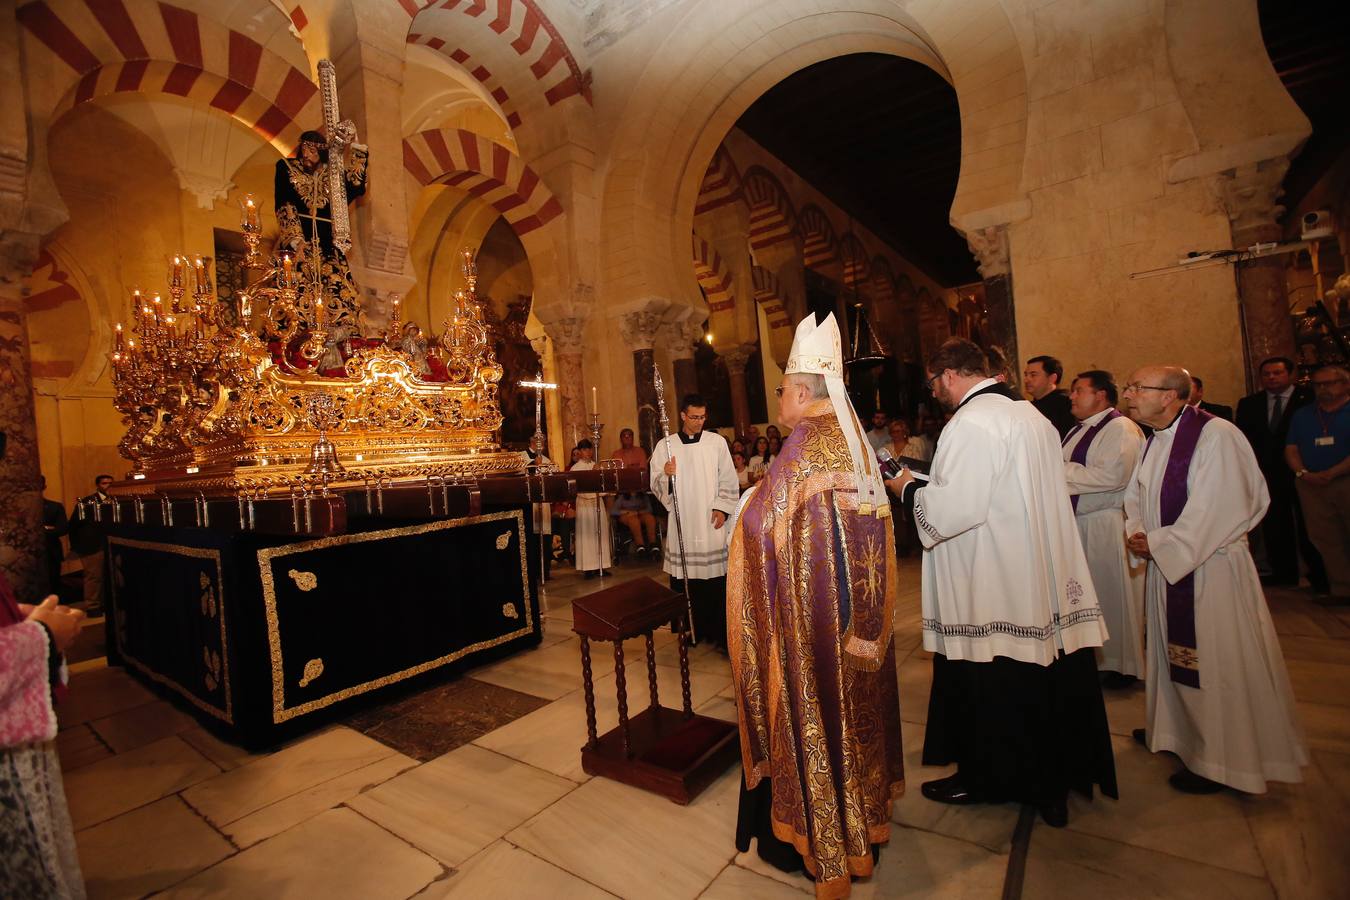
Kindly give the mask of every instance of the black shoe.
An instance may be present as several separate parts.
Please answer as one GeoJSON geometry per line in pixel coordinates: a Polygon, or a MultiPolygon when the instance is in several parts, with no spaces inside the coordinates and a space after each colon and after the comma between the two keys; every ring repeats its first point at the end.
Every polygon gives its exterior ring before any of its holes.
{"type": "Polygon", "coordinates": [[[1064,828],[1068,823],[1068,815],[1067,804],[1064,800],[1055,803],[1038,805],[1038,809],[1042,819],[1049,827],[1064,828]]]}
{"type": "Polygon", "coordinates": [[[589,580],[596,578],[598,573],[594,570],[589,570],[584,573],[584,579],[589,580]]]}
{"type": "Polygon", "coordinates": [[[1115,672],[1108,672],[1103,675],[1101,683],[1103,688],[1111,690],[1124,690],[1133,687],[1138,681],[1138,677],[1115,672]]]}
{"type": "Polygon", "coordinates": [[[1217,793],[1223,790],[1224,785],[1201,776],[1183,767],[1181,770],[1169,777],[1169,784],[1175,789],[1186,794],[1201,795],[1217,793]]]}
{"type": "Polygon", "coordinates": [[[945,778],[923,783],[921,787],[921,792],[924,797],[937,802],[955,805],[967,805],[987,802],[984,797],[968,788],[962,781],[959,773],[945,778]]]}
{"type": "Polygon", "coordinates": [[[1137,728],[1132,731],[1132,737],[1135,742],[1144,747],[1148,748],[1146,732],[1145,728],[1137,728]]]}

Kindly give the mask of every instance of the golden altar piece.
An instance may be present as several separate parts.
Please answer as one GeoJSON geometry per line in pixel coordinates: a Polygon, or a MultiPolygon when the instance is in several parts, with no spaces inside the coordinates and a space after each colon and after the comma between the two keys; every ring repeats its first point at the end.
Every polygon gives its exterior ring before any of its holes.
{"type": "Polygon", "coordinates": [[[462,252],[466,287],[456,293],[441,336],[432,341],[429,354],[440,363],[434,373],[399,345],[398,300],[382,339],[352,335],[350,330],[326,325],[324,303],[310,304],[299,289],[304,280],[322,277],[317,248],[300,248],[295,259],[286,253],[264,262],[255,206],[250,196],[245,203],[246,266],[263,274],[232,299],[216,300],[202,261],[176,257],[169,273],[170,302],[135,292],[130,335],[118,323],[112,360],[115,404],[128,428],[118,450],[134,464],[128,480],[115,486],[115,492],[261,497],[429,479],[477,478],[523,470],[524,454],[502,451],[494,435],[503,421],[497,393],[502,374],[476,290],[477,274],[471,250],[462,252]]]}

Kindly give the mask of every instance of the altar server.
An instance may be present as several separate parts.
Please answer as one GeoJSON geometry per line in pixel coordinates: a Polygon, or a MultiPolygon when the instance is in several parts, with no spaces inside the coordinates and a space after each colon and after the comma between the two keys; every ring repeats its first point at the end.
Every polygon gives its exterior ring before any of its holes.
{"type": "Polygon", "coordinates": [[[1107,673],[1103,686],[1119,689],[1128,687],[1144,674],[1143,643],[1143,606],[1145,567],[1141,560],[1128,557],[1122,532],[1124,495],[1145,440],[1139,427],[1115,408],[1120,395],[1111,373],[1099,369],[1078,373],[1070,389],[1071,411],[1078,423],[1066,436],[1062,448],[1066,478],[1081,540],[1110,638],[1098,653],[1098,668],[1107,673]]]}
{"type": "MultiPolygon", "coordinates": [[[[578,493],[576,497],[575,540],[575,567],[589,579],[601,574],[607,574],[613,558],[610,518],[601,493],[578,493]]],[[[579,457],[572,467],[572,471],[585,471],[595,469],[593,445],[589,439],[583,439],[578,444],[579,457]]]]}
{"type": "Polygon", "coordinates": [[[805,863],[820,899],[848,896],[851,877],[872,874],[876,846],[889,840],[891,804],[903,791],[903,756],[892,620],[898,588],[890,509],[870,445],[849,401],[844,382],[840,334],[832,314],[817,327],[814,314],[799,324],[780,388],[780,421],[793,429],[766,478],[750,491],[734,526],[727,592],[729,638],[745,780],[738,812],[736,844],[744,852],[755,837],[759,855],[780,868],[791,869],[805,863]]]}
{"type": "Polygon", "coordinates": [[[727,442],[720,434],[703,430],[707,419],[707,404],[699,394],[689,394],[681,401],[679,434],[661,441],[654,447],[650,467],[651,490],[670,512],[665,535],[664,571],[670,576],[672,589],[682,593],[686,568],[698,642],[708,642],[726,650],[726,622],[725,609],[727,558],[726,518],[736,509],[740,494],[738,477],[727,442]],[[676,529],[675,502],[670,493],[670,475],[675,477],[681,528],[676,529]],[[684,555],[681,559],[680,535],[682,531],[684,555]]]}
{"type": "Polygon", "coordinates": [[[929,381],[937,401],[955,413],[943,431],[931,468],[931,483],[921,487],[907,470],[887,484],[912,505],[924,551],[922,575],[923,644],[935,656],[923,760],[926,765],[959,764],[955,775],[923,784],[924,797],[949,804],[1014,801],[1035,804],[1048,825],[1067,825],[1067,792],[1071,787],[1090,796],[1095,783],[1107,796],[1117,796],[1113,751],[1093,652],[1108,638],[1071,509],[1056,429],[1033,405],[1014,401],[988,372],[983,350],[969,341],[953,337],[928,360],[929,381]]]}
{"type": "Polygon", "coordinates": [[[1185,765],[1169,779],[1173,787],[1186,793],[1213,793],[1226,785],[1248,793],[1265,793],[1267,781],[1298,782],[1308,758],[1294,713],[1294,699],[1281,651],[1245,536],[1260,522],[1270,502],[1266,484],[1248,442],[1233,424],[1187,405],[1191,378],[1181,367],[1154,366],[1135,371],[1123,392],[1131,417],[1154,428],[1124,498],[1129,550],[1149,561],[1147,577],[1147,729],[1134,732],[1153,752],[1170,751],[1185,765]]]}

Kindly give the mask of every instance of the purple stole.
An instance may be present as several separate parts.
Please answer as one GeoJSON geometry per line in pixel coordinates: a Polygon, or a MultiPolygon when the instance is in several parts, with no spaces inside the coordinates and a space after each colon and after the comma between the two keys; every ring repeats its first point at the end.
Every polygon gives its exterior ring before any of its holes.
{"type": "MultiPolygon", "coordinates": [[[[1166,586],[1166,613],[1168,644],[1169,674],[1172,682],[1200,688],[1200,677],[1194,611],[1194,572],[1166,586]]],[[[1214,416],[1208,412],[1187,406],[1181,414],[1166,465],[1159,495],[1160,524],[1164,527],[1171,526],[1178,520],[1188,500],[1187,479],[1190,465],[1203,428],[1214,416]]],[[[1153,441],[1152,434],[1144,451],[1145,459],[1153,441]]]]}
{"type": "MultiPolygon", "coordinates": [[[[1082,465],[1086,465],[1087,456],[1090,445],[1100,431],[1109,423],[1123,414],[1118,410],[1113,408],[1095,425],[1087,430],[1072,452],[1070,462],[1082,465]]],[[[1075,513],[1078,505],[1079,495],[1075,494],[1071,496],[1071,506],[1075,513]]],[[[1067,442],[1074,432],[1072,430],[1064,439],[1063,444],[1067,442]]]]}

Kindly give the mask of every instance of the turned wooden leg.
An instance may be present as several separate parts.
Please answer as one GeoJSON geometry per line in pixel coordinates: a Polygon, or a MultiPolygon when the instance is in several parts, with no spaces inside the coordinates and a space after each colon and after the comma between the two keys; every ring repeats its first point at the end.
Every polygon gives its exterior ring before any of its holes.
{"type": "Polygon", "coordinates": [[[588,638],[582,634],[580,638],[581,650],[588,739],[586,747],[594,750],[598,744],[595,700],[589,642],[588,638]]]}
{"type": "Polygon", "coordinates": [[[614,648],[617,698],[619,722],[621,733],[623,754],[625,758],[631,757],[631,748],[626,691],[626,680],[623,645],[623,641],[614,641],[614,648]]]}
{"type": "Polygon", "coordinates": [[[683,709],[686,718],[692,717],[693,713],[691,695],[688,653],[687,630],[682,628],[678,636],[683,709]]]}
{"type": "Polygon", "coordinates": [[[655,658],[653,633],[649,631],[645,634],[649,685],[651,701],[651,707],[654,711],[659,705],[656,663],[655,658]]]}

